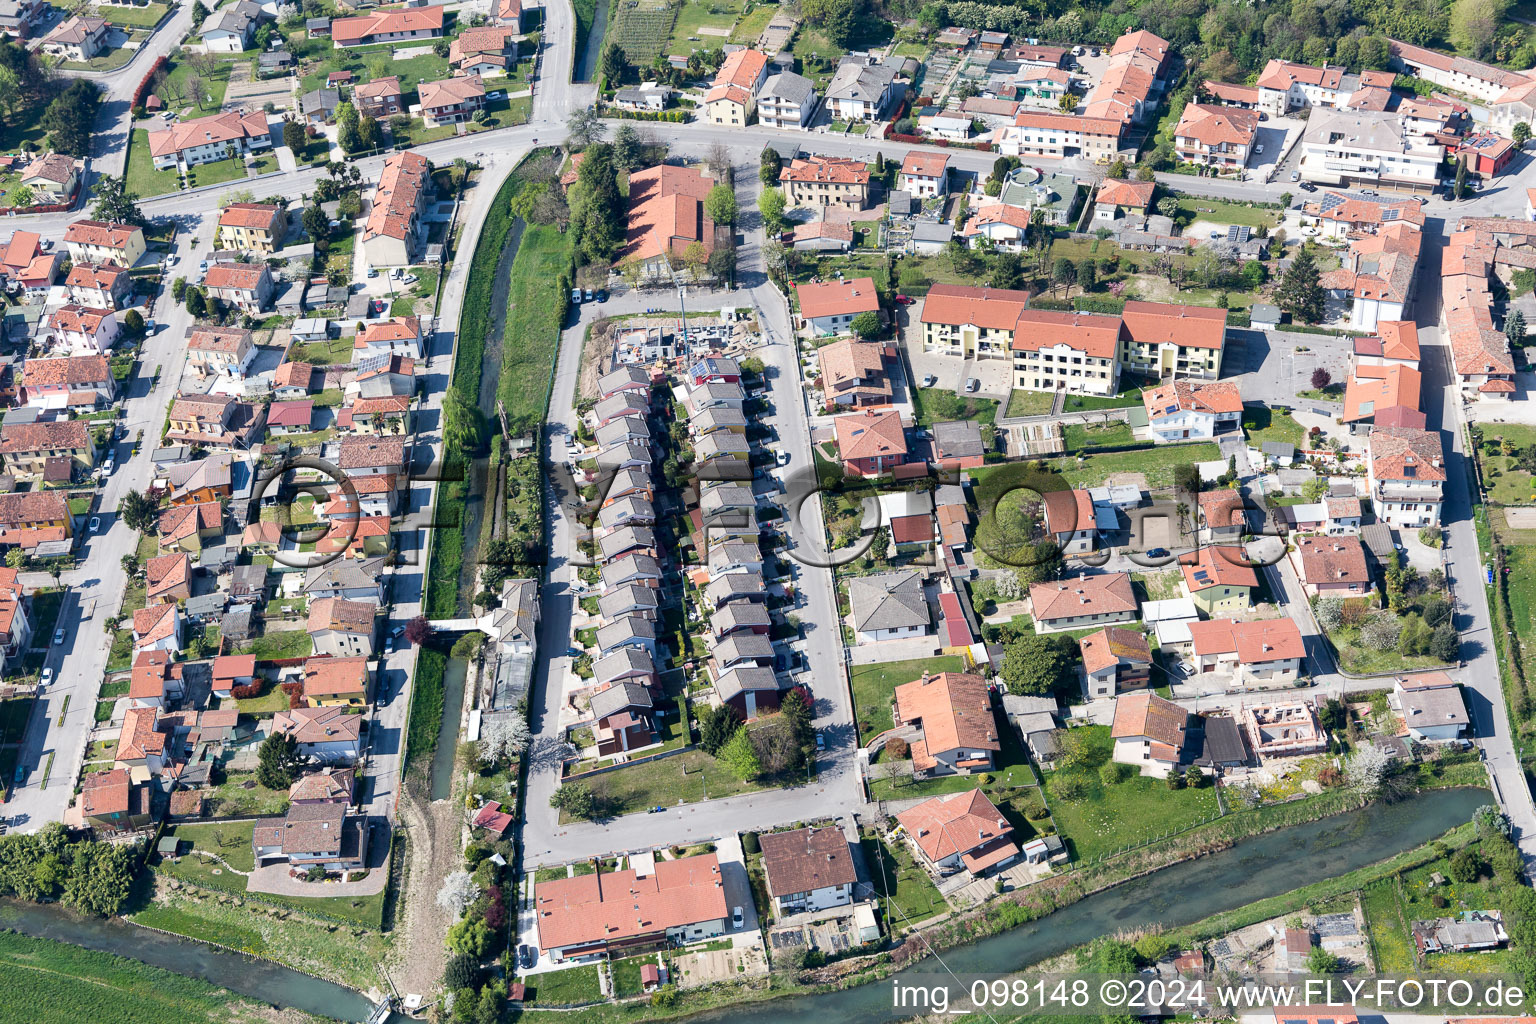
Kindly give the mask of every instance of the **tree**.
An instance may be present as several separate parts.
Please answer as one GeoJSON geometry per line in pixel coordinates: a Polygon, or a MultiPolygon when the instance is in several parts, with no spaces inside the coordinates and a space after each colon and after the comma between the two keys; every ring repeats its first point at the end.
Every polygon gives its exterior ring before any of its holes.
{"type": "Polygon", "coordinates": [[[1005,253],[997,254],[993,261],[990,280],[991,285],[996,288],[1013,290],[1022,289],[1025,284],[1025,273],[1023,259],[1018,253],[1005,253]]]}
{"type": "Polygon", "coordinates": [[[1157,210],[1159,214],[1166,217],[1173,218],[1178,214],[1178,201],[1176,197],[1172,196],[1164,196],[1157,201],[1157,210]]]}
{"type": "Polygon", "coordinates": [[[572,817],[581,820],[594,820],[597,816],[597,802],[591,790],[584,784],[562,784],[550,798],[550,806],[564,811],[572,817]]]}
{"type": "Polygon", "coordinates": [[[780,242],[776,240],[768,240],[762,245],[761,252],[764,266],[770,278],[783,284],[787,282],[791,264],[791,252],[780,242]]]}
{"type": "Polygon", "coordinates": [[[1002,677],[1010,692],[1034,695],[1042,695],[1052,692],[1070,670],[1072,661],[1066,645],[1058,636],[1026,634],[1006,646],[1002,677]]]}
{"type": "Polygon", "coordinates": [[[707,269],[708,254],[702,242],[692,241],[684,249],[682,260],[689,272],[691,279],[696,282],[702,277],[707,269]]]}
{"type": "Polygon", "coordinates": [[[443,443],[449,451],[463,455],[474,452],[478,448],[481,434],[479,412],[459,389],[448,389],[442,403],[443,429],[443,443]]]}
{"type": "Polygon", "coordinates": [[[1392,762],[1391,756],[1380,748],[1371,744],[1358,746],[1348,759],[1345,766],[1346,777],[1352,789],[1365,798],[1374,797],[1380,790],[1385,781],[1392,762]]]}
{"type": "Polygon", "coordinates": [[[846,47],[855,34],[861,17],[866,11],[864,0],[802,0],[800,6],[801,14],[812,24],[822,29],[836,46],[846,47]]]}
{"type": "Polygon", "coordinates": [[[25,550],[18,545],[9,549],[6,553],[5,560],[8,567],[14,569],[20,569],[25,565],[28,557],[25,550]]]}
{"type": "Polygon", "coordinates": [[[142,534],[148,534],[156,531],[159,517],[158,504],[154,499],[139,491],[128,491],[119,504],[119,516],[126,525],[142,534]]]}
{"type": "Polygon", "coordinates": [[[1322,367],[1317,367],[1311,375],[1311,386],[1314,390],[1323,391],[1328,387],[1331,382],[1331,375],[1328,370],[1322,367]]]}
{"type": "Polygon", "coordinates": [[[425,615],[418,615],[407,622],[403,636],[409,643],[418,646],[426,642],[433,632],[431,624],[425,615]]]}
{"type": "Polygon", "coordinates": [[[579,150],[603,141],[606,136],[606,127],[594,109],[582,108],[572,112],[567,118],[567,138],[570,145],[579,150]]]}
{"type": "Polygon", "coordinates": [[[784,228],[783,214],[786,202],[783,192],[775,187],[764,187],[758,199],[758,208],[763,220],[765,234],[771,236],[779,234],[784,228]]]}
{"type": "Polygon", "coordinates": [[[107,175],[100,178],[92,188],[93,200],[90,214],[97,220],[112,223],[123,223],[141,225],[147,223],[137,205],[137,196],[126,189],[126,176],[113,176],[107,175]]]}
{"type": "Polygon", "coordinates": [[[760,155],[760,163],[759,176],[761,184],[767,188],[772,188],[777,186],[783,162],[781,154],[773,146],[769,145],[764,147],[760,155]]]}
{"type": "Polygon", "coordinates": [[[479,976],[479,967],[475,958],[464,954],[459,954],[450,959],[445,967],[443,980],[444,988],[451,992],[473,987],[479,976]]]}
{"type": "Polygon", "coordinates": [[[1459,634],[1452,622],[1446,621],[1434,630],[1429,645],[1429,653],[1439,661],[1446,663],[1456,662],[1460,656],[1459,634]]]}
{"type": "Polygon", "coordinates": [[[320,204],[316,202],[306,207],[303,211],[300,218],[302,228],[311,241],[319,245],[329,242],[330,235],[329,218],[320,204]]]}
{"type": "Polygon", "coordinates": [[[737,202],[734,190],[727,184],[716,184],[707,194],[705,205],[706,214],[718,225],[733,225],[736,221],[738,213],[737,202]]]}
{"type": "Polygon", "coordinates": [[[355,106],[350,101],[343,101],[336,107],[337,139],[344,152],[349,154],[360,151],[364,148],[360,125],[360,116],[355,106]]]}
{"type": "Polygon", "coordinates": [[[1452,856],[1449,865],[1449,874],[1454,881],[1461,884],[1475,883],[1485,870],[1486,864],[1483,858],[1475,849],[1468,847],[1461,850],[1452,856]]]}
{"type": "Polygon", "coordinates": [[[1527,331],[1524,315],[1520,310],[1514,309],[1506,317],[1504,331],[1511,347],[1523,347],[1527,331]]]}
{"type": "Polygon", "coordinates": [[[1455,0],[1450,9],[1449,38],[1461,52],[1479,58],[1487,55],[1505,19],[1509,0],[1455,0]]]}
{"type": "Polygon", "coordinates": [[[1476,809],[1472,819],[1478,836],[1485,839],[1496,836],[1507,838],[1512,834],[1512,827],[1508,818],[1495,804],[1485,804],[1476,809]]]}
{"type": "Polygon", "coordinates": [[[1058,259],[1055,264],[1052,276],[1056,284],[1064,285],[1064,291],[1069,292],[1076,279],[1076,266],[1068,259],[1058,259]]]}
{"type": "Polygon", "coordinates": [[[493,937],[488,925],[483,918],[464,919],[453,926],[447,934],[446,943],[449,949],[457,954],[468,956],[481,961],[492,950],[493,937]]]}
{"type": "Polygon", "coordinates": [[[273,733],[260,746],[258,753],[257,781],[266,788],[274,790],[286,790],[296,777],[298,760],[296,739],[292,733],[273,733]]]}
{"type": "Polygon", "coordinates": [[[92,136],[100,101],[100,91],[97,86],[83,79],[76,79],[46,107],[40,123],[49,133],[54,150],[73,156],[82,157],[89,155],[92,136]]]}
{"type": "Polygon", "coordinates": [[[1341,969],[1340,959],[1333,953],[1320,946],[1311,946],[1306,958],[1306,966],[1311,973],[1320,975],[1337,974],[1341,969]]]}
{"type": "Polygon", "coordinates": [[[1513,124],[1511,131],[1511,137],[1517,146],[1523,147],[1531,136],[1531,128],[1529,123],[1524,121],[1513,124]]]}
{"type": "Polygon", "coordinates": [[[717,760],[741,780],[749,781],[760,776],[763,770],[748,730],[743,728],[737,730],[716,755],[717,760]]]}
{"type": "Polygon", "coordinates": [[[1319,723],[1327,730],[1336,731],[1343,728],[1347,723],[1347,711],[1343,702],[1336,698],[1329,698],[1318,710],[1319,723]]]}
{"type": "Polygon", "coordinates": [[[1276,304],[1294,318],[1306,323],[1316,323],[1323,318],[1325,310],[1325,293],[1320,284],[1320,275],[1315,261],[1309,248],[1304,245],[1299,250],[1286,271],[1276,292],[1276,304]]]}
{"type": "Polygon", "coordinates": [[[18,185],[10,194],[13,208],[24,209],[36,204],[36,196],[32,186],[18,185]]]}
{"type": "Polygon", "coordinates": [[[304,153],[307,141],[305,127],[295,119],[290,117],[284,120],[282,132],[282,144],[293,152],[296,157],[304,153]]]}
{"type": "Polygon", "coordinates": [[[191,13],[191,21],[194,29],[199,29],[209,14],[209,10],[201,0],[195,0],[191,13]]]}
{"type": "Polygon", "coordinates": [[[850,323],[850,327],[854,333],[865,339],[872,338],[880,332],[881,325],[878,314],[872,311],[865,311],[856,315],[850,323]]]}
{"type": "Polygon", "coordinates": [[[720,246],[710,253],[708,261],[708,267],[710,274],[720,281],[724,282],[731,278],[735,272],[737,260],[735,249],[729,246],[720,246]]]}
{"type": "Polygon", "coordinates": [[[802,690],[794,689],[785,694],[781,702],[780,711],[789,724],[796,743],[802,746],[808,746],[814,742],[814,730],[812,722],[813,711],[802,690]]]}
{"type": "Polygon", "coordinates": [[[1467,162],[1464,158],[1457,162],[1451,197],[1455,200],[1460,200],[1464,198],[1467,190],[1467,162]]]}
{"type": "Polygon", "coordinates": [[[513,715],[488,716],[482,721],[481,736],[479,743],[482,758],[488,762],[497,763],[509,760],[526,749],[531,737],[529,726],[523,718],[513,715]]]}
{"type": "Polygon", "coordinates": [[[1081,290],[1085,293],[1090,291],[1094,288],[1096,281],[1096,269],[1092,259],[1084,258],[1077,267],[1077,282],[1081,290]]]}
{"type": "Polygon", "coordinates": [[[626,122],[619,125],[615,133],[612,145],[614,165],[629,171],[645,162],[644,146],[637,131],[633,125],[626,122]]]}
{"type": "Polygon", "coordinates": [[[624,49],[615,41],[611,41],[604,47],[600,59],[600,72],[606,78],[608,86],[615,88],[622,85],[630,70],[630,64],[624,49]]]}
{"type": "Polygon", "coordinates": [[[469,872],[461,870],[447,874],[436,896],[437,904],[456,918],[461,917],[479,897],[480,891],[469,872]]]}
{"type": "Polygon", "coordinates": [[[737,730],[741,722],[735,709],[731,705],[723,704],[715,707],[702,709],[698,715],[700,730],[700,746],[708,754],[715,756],[737,730]]]}

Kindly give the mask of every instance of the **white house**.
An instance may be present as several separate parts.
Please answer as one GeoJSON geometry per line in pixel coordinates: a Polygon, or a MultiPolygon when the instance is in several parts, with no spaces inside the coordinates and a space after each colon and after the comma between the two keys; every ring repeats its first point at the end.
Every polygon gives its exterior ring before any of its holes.
{"type": "Polygon", "coordinates": [[[1353,91],[1344,87],[1345,68],[1328,66],[1318,67],[1272,58],[1261,73],[1256,83],[1259,109],[1271,116],[1280,117],[1297,108],[1321,106],[1337,108],[1345,105],[1353,91]]]}
{"type": "Polygon", "coordinates": [[[898,181],[899,188],[918,198],[930,198],[947,195],[949,154],[912,150],[905,156],[898,181]]]}
{"type": "Polygon", "coordinates": [[[763,84],[757,96],[758,124],[769,127],[792,129],[804,129],[814,114],[817,104],[817,98],[813,82],[803,76],[787,71],[772,75],[763,84]]]}
{"type": "Polygon", "coordinates": [[[1371,433],[1367,453],[1368,474],[1375,513],[1387,525],[1403,529],[1413,529],[1439,525],[1447,470],[1438,432],[1406,427],[1375,427],[1371,433]]]}
{"type": "Polygon", "coordinates": [[[1411,738],[1420,742],[1447,742],[1457,740],[1469,724],[1469,714],[1458,684],[1442,673],[1437,672],[1411,677],[1399,677],[1394,684],[1393,698],[1411,738]]]}
{"type": "Polygon", "coordinates": [[[1347,109],[1333,110],[1314,110],[1299,145],[1301,156],[1299,172],[1303,180],[1323,185],[1362,185],[1373,188],[1380,184],[1397,190],[1430,193],[1440,177],[1444,147],[1408,130],[1395,113],[1347,109]]]}
{"type": "Polygon", "coordinates": [[[801,321],[814,335],[827,336],[850,333],[852,321],[863,312],[879,312],[879,297],[872,278],[866,278],[801,284],[796,286],[801,321]]]}
{"type": "Polygon", "coordinates": [[[850,578],[849,599],[855,634],[859,643],[872,643],[884,640],[926,635],[932,631],[930,613],[924,593],[921,574],[913,570],[850,578]]]}
{"type": "Polygon", "coordinates": [[[863,65],[852,61],[839,66],[827,88],[826,103],[833,119],[844,121],[875,121],[897,95],[899,89],[894,68],[883,65],[863,65]]]}
{"type": "Polygon", "coordinates": [[[1210,438],[1220,431],[1237,425],[1241,421],[1242,403],[1239,389],[1236,381],[1194,381],[1179,379],[1143,392],[1143,401],[1153,439],[1159,443],[1196,438],[1210,438]]]}
{"type": "Polygon", "coordinates": [[[201,27],[202,48],[209,52],[240,53],[250,46],[257,28],[263,16],[262,8],[249,0],[237,0],[231,4],[208,16],[201,27]]]}

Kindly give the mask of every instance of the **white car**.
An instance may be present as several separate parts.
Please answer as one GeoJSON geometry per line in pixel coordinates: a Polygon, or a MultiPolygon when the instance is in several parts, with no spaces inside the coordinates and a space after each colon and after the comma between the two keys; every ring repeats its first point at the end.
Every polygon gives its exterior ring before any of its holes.
{"type": "Polygon", "coordinates": [[[1263,144],[1260,144],[1255,147],[1254,152],[1256,154],[1262,154],[1264,150],[1263,144]]]}
{"type": "Polygon", "coordinates": [[[924,388],[933,388],[937,383],[937,376],[930,374],[922,377],[921,386],[924,388]]]}
{"type": "Polygon", "coordinates": [[[743,927],[744,919],[743,908],[737,905],[733,910],[732,922],[734,927],[739,928],[743,927]]]}
{"type": "Polygon", "coordinates": [[[964,390],[968,393],[973,393],[978,391],[980,387],[980,383],[979,379],[974,377],[968,379],[965,383],[964,390]]]}
{"type": "Polygon", "coordinates": [[[53,669],[50,667],[44,667],[41,673],[40,682],[43,687],[47,687],[52,682],[53,676],[53,669]]]}
{"type": "Polygon", "coordinates": [[[788,465],[791,460],[791,453],[787,451],[780,451],[776,457],[776,464],[781,467],[788,465]]]}
{"type": "Polygon", "coordinates": [[[417,275],[411,274],[407,274],[400,280],[403,284],[408,285],[416,283],[418,279],[417,275]]]}

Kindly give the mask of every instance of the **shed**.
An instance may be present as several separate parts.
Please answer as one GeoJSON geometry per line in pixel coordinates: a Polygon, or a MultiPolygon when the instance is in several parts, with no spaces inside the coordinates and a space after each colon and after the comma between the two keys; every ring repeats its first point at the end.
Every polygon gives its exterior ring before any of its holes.
{"type": "Polygon", "coordinates": [[[1250,314],[1250,324],[1252,328],[1262,330],[1272,330],[1276,328],[1282,323],[1284,315],[1278,307],[1270,304],[1256,304],[1251,307],[1250,314]]]}

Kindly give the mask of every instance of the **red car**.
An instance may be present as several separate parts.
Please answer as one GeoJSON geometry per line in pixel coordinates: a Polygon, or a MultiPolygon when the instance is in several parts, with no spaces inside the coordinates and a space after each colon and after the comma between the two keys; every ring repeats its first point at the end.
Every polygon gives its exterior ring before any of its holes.
{"type": "Polygon", "coordinates": [[[894,298],[895,302],[902,305],[908,305],[913,304],[915,300],[910,297],[903,294],[897,294],[894,298]]]}

